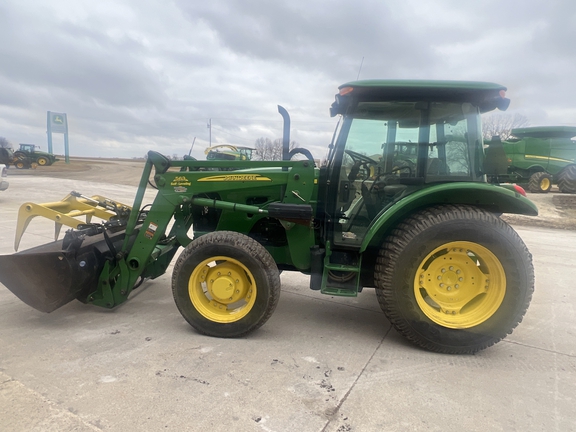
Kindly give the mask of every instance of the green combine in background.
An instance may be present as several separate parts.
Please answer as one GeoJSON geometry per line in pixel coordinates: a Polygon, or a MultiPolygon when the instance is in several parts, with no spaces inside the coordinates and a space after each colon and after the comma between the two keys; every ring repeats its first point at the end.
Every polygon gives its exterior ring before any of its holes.
{"type": "MultiPolygon", "coordinates": [[[[561,193],[576,193],[576,141],[570,139],[576,136],[576,127],[554,126],[543,126],[512,129],[511,133],[515,138],[500,142],[508,160],[508,174],[498,176],[498,181],[519,183],[528,185],[528,191],[535,193],[546,193],[550,191],[553,184],[557,184],[561,193]]],[[[499,137],[494,137],[488,146],[498,146],[499,137]]]]}
{"type": "Polygon", "coordinates": [[[236,160],[247,161],[252,159],[252,153],[254,149],[252,148],[227,144],[222,144],[209,147],[205,150],[206,160],[230,160],[228,161],[236,160]]]}

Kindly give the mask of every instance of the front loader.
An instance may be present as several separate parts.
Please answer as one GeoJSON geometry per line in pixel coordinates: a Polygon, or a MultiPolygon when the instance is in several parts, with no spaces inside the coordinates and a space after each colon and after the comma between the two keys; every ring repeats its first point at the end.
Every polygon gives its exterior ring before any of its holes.
{"type": "Polygon", "coordinates": [[[101,196],[87,197],[75,191],[62,201],[46,204],[24,203],[19,212],[16,247],[29,222],[38,215],[56,222],[56,237],[63,224],[71,227],[61,240],[0,258],[0,281],[27,304],[48,313],[74,299],[111,309],[127,300],[132,290],[146,280],[163,275],[179,248],[183,246],[172,273],[172,292],[180,313],[198,332],[215,337],[239,337],[261,327],[275,310],[280,294],[280,271],[298,271],[310,275],[310,288],[329,295],[354,297],[365,288],[375,288],[380,306],[398,332],[420,347],[442,353],[473,353],[500,341],[520,323],[528,307],[535,284],[531,255],[517,233],[499,217],[502,213],[537,215],[537,209],[519,186],[487,184],[486,175],[500,162],[484,156],[480,114],[496,109],[507,109],[506,87],[484,82],[371,80],[342,84],[329,112],[340,119],[324,166],[317,168],[308,149],[298,149],[307,160],[289,160],[289,113],[278,107],[284,119],[283,161],[171,161],[157,152],[150,151],[133,205],[129,206],[101,196]],[[148,183],[158,190],[152,204],[142,204],[148,183]]]}

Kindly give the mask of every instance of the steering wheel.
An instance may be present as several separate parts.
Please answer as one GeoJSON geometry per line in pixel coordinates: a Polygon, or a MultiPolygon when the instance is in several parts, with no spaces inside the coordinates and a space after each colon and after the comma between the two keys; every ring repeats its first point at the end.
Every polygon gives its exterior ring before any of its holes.
{"type": "Polygon", "coordinates": [[[350,150],[345,150],[345,153],[349,155],[353,160],[355,162],[361,162],[364,164],[368,164],[368,163],[372,164],[376,164],[379,163],[375,160],[367,156],[361,154],[357,152],[350,150]]]}
{"type": "Polygon", "coordinates": [[[354,163],[348,175],[349,182],[356,180],[362,166],[364,166],[367,172],[370,172],[370,165],[376,165],[378,162],[366,156],[351,150],[345,150],[345,153],[349,155],[352,159],[354,163]]]}

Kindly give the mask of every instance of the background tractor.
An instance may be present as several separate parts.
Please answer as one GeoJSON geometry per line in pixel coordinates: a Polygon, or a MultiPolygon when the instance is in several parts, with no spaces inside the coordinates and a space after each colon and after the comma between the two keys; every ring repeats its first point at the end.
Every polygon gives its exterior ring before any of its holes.
{"type": "Polygon", "coordinates": [[[173,161],[150,150],[134,202],[131,206],[99,196],[88,197],[74,191],[61,201],[44,204],[24,203],[19,211],[15,249],[31,219],[40,215],[56,222],[56,237],[62,225],[70,226],[63,239],[10,255],[0,256],[0,281],[24,302],[40,311],[51,312],[74,299],[109,309],[123,303],[144,280],[162,275],[181,247],[172,275],[172,293],[178,309],[186,321],[200,333],[216,337],[240,337],[261,327],[272,314],[280,298],[280,271],[298,271],[310,275],[310,288],[331,296],[355,297],[364,289],[375,289],[379,304],[395,328],[411,342],[428,350],[446,353],[473,353],[500,341],[520,323],[529,305],[535,283],[531,255],[517,233],[498,216],[503,213],[537,215],[537,209],[519,186],[487,184],[486,172],[496,173],[503,160],[484,156],[481,126],[481,113],[508,107],[504,86],[480,82],[372,80],[351,82],[340,87],[330,114],[340,118],[324,167],[316,167],[307,149],[293,149],[306,160],[289,160],[290,120],[285,108],[278,107],[284,119],[283,161],[219,160],[197,161],[173,161]],[[153,203],[143,205],[143,197],[149,181],[157,190],[153,203]]]}
{"type": "MultiPolygon", "coordinates": [[[[566,193],[576,193],[576,141],[570,139],[576,135],[576,127],[554,126],[544,126],[512,129],[511,134],[516,137],[501,143],[508,160],[508,167],[507,174],[499,177],[498,181],[507,181],[527,184],[529,191],[536,193],[546,193],[550,191],[553,184],[557,184],[560,191],[566,193]]],[[[499,138],[495,137],[487,145],[498,145],[499,138]]]]}
{"type": "Polygon", "coordinates": [[[59,160],[56,156],[50,153],[45,152],[36,150],[39,146],[32,144],[23,144],[21,143],[18,150],[13,153],[18,158],[26,158],[32,162],[40,166],[46,166],[51,165],[55,162],[59,160]]]}
{"type": "Polygon", "coordinates": [[[15,154],[11,148],[0,147],[0,163],[4,164],[7,166],[14,166],[19,169],[31,168],[35,168],[37,166],[36,162],[32,160],[28,157],[23,154],[15,154]]]}

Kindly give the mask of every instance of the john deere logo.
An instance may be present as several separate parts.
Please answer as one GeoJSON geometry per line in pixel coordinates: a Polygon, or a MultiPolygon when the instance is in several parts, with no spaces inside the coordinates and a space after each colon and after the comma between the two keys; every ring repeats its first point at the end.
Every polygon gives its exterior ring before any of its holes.
{"type": "Polygon", "coordinates": [[[53,122],[57,124],[63,124],[64,122],[63,117],[59,115],[55,115],[53,118],[53,122]]]}

